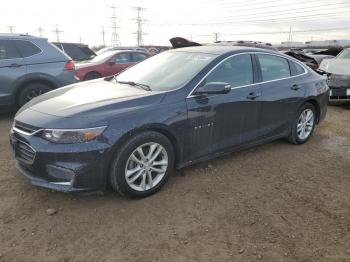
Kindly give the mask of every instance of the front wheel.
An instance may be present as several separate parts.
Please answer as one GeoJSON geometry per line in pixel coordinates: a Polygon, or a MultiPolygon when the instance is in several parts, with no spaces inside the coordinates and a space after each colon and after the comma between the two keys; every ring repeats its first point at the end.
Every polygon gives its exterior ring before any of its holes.
{"type": "Polygon", "coordinates": [[[312,135],[314,131],[316,123],[316,111],[314,106],[310,103],[306,103],[299,109],[297,119],[294,121],[291,134],[288,138],[289,141],[294,144],[302,144],[308,141],[312,135]]]}
{"type": "Polygon", "coordinates": [[[136,135],[130,139],[120,148],[112,161],[110,173],[110,183],[113,189],[122,195],[124,195],[135,198],[146,197],[158,191],[165,183],[174,164],[174,153],[172,144],[165,136],[157,132],[148,131],[143,133],[136,135]]]}
{"type": "Polygon", "coordinates": [[[34,98],[52,90],[53,89],[49,86],[47,84],[38,82],[39,83],[31,83],[25,86],[24,87],[20,92],[18,96],[18,106],[21,107],[28,102],[34,98]]]}

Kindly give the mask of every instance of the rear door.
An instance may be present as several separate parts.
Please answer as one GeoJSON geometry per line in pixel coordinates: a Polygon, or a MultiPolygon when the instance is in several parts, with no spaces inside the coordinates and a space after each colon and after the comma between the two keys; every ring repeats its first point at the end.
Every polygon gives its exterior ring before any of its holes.
{"type": "Polygon", "coordinates": [[[10,97],[14,95],[14,87],[15,81],[26,74],[26,66],[24,60],[16,47],[13,40],[0,40],[0,104],[5,103],[9,101],[10,97]]]}
{"type": "Polygon", "coordinates": [[[140,62],[148,58],[150,56],[146,56],[148,55],[141,53],[135,52],[131,54],[132,56],[132,60],[133,64],[139,63],[140,62]]]}
{"type": "Polygon", "coordinates": [[[260,70],[261,84],[259,85],[262,91],[262,95],[261,99],[262,103],[261,112],[260,129],[262,138],[277,135],[287,131],[290,127],[290,123],[294,119],[297,109],[304,97],[305,91],[303,80],[300,76],[306,73],[306,70],[300,65],[281,56],[270,54],[256,54],[257,60],[260,70]]]}
{"type": "Polygon", "coordinates": [[[232,88],[228,94],[210,95],[192,95],[187,98],[188,115],[190,126],[189,139],[192,151],[190,154],[193,160],[202,156],[224,150],[231,147],[250,142],[257,138],[259,118],[260,98],[261,91],[259,86],[253,84],[256,80],[255,62],[252,58],[250,54],[238,54],[224,60],[211,71],[199,85],[200,86],[210,82],[223,82],[231,84],[232,88]]]}

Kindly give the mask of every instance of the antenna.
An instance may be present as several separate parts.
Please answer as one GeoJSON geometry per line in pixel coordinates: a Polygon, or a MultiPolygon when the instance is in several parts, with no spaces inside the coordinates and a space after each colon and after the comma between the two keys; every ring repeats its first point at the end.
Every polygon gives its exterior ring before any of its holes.
{"type": "Polygon", "coordinates": [[[141,7],[134,7],[133,9],[137,11],[137,16],[132,20],[135,20],[137,25],[137,32],[133,34],[136,34],[137,46],[139,46],[143,45],[143,37],[146,33],[143,32],[143,28],[142,27],[144,23],[147,20],[142,19],[142,15],[141,17],[142,12],[146,10],[145,8],[141,7]]]}

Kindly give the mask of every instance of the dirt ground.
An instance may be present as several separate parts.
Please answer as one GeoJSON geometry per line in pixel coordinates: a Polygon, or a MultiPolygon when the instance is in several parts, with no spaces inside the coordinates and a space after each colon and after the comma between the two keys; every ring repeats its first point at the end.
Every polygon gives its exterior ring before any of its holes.
{"type": "Polygon", "coordinates": [[[142,200],[131,200],[123,198],[112,192],[99,196],[73,196],[34,187],[15,170],[13,156],[7,139],[12,119],[4,114],[0,118],[0,261],[158,261],[320,261],[350,261],[350,104],[330,106],[326,120],[317,127],[315,135],[308,143],[302,146],[291,145],[281,140],[177,171],[158,194],[142,200]],[[57,214],[50,216],[45,212],[50,208],[57,209],[57,214]]]}

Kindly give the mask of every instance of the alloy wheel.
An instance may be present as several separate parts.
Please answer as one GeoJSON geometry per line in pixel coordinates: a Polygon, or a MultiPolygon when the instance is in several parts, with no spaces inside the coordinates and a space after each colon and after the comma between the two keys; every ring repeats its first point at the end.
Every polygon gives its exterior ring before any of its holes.
{"type": "Polygon", "coordinates": [[[297,124],[297,135],[299,139],[303,140],[307,139],[310,135],[312,131],[314,124],[314,114],[312,110],[308,108],[307,107],[300,115],[297,124]]]}
{"type": "Polygon", "coordinates": [[[169,162],[168,159],[168,155],[164,147],[159,144],[154,142],[150,142],[142,145],[135,149],[129,157],[126,164],[125,171],[125,178],[128,185],[133,189],[137,191],[146,191],[154,187],[161,182],[166,173],[169,162]]]}

